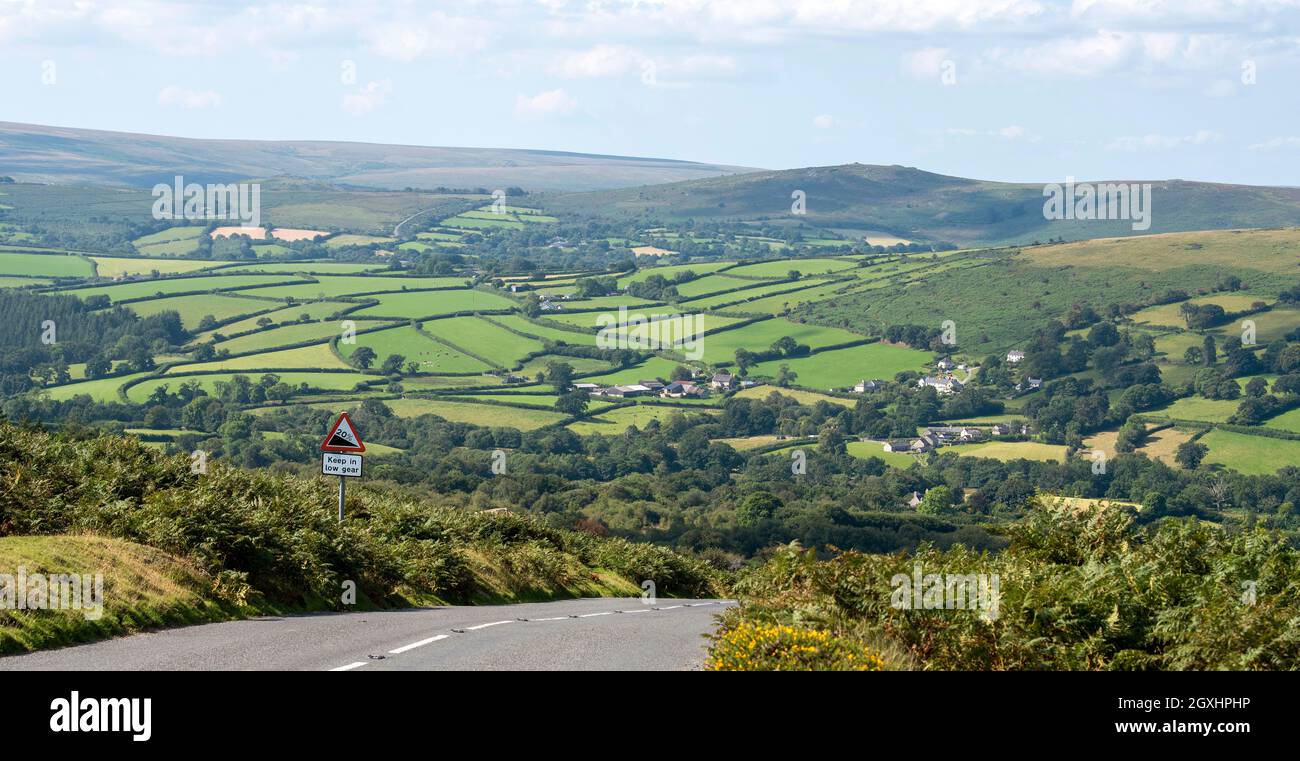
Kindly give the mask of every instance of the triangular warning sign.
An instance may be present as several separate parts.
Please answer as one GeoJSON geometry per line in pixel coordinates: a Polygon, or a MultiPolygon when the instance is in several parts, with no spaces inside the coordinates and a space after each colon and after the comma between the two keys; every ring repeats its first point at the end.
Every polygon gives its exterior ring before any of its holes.
{"type": "Polygon", "coordinates": [[[321,446],[321,451],[348,452],[365,452],[365,447],[355,426],[346,412],[340,415],[321,446]]]}

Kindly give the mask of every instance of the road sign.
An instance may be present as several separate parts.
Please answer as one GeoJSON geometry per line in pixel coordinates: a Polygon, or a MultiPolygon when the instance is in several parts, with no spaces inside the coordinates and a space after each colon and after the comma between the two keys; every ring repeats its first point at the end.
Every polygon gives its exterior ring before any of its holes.
{"type": "Polygon", "coordinates": [[[336,475],[342,477],[360,477],[362,473],[362,459],[361,455],[342,453],[324,452],[322,462],[322,475],[336,475]]]}
{"type": "Polygon", "coordinates": [[[331,452],[352,452],[357,453],[365,451],[365,447],[355,426],[346,412],[340,414],[331,430],[320,447],[322,451],[331,452]]]}

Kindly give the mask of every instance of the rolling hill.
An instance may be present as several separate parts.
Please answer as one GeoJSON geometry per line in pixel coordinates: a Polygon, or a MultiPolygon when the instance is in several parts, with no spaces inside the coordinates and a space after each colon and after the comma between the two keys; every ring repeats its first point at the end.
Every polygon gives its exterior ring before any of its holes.
{"type": "Polygon", "coordinates": [[[961,246],[1014,244],[1055,239],[1073,240],[1180,231],[1294,226],[1300,223],[1300,188],[1263,187],[1183,181],[1117,180],[1152,183],[1152,216],[1150,230],[1134,231],[1130,221],[1045,220],[1043,184],[989,182],[932,173],[909,167],[851,164],[742,174],[597,193],[562,194],[549,199],[546,206],[553,211],[670,222],[688,219],[750,221],[781,226],[802,224],[856,238],[893,236],[906,240],[952,243],[961,246]],[[792,215],[792,193],[801,190],[806,194],[806,216],[792,215]]]}
{"type": "Polygon", "coordinates": [[[597,190],[687,180],[751,170],[744,168],[666,159],[612,156],[539,150],[411,146],[322,141],[272,141],[195,139],[0,122],[0,174],[31,182],[149,187],[180,174],[201,182],[225,182],[255,178],[290,176],[325,181],[338,185],[385,189],[453,187],[462,188],[519,186],[529,190],[597,190]]]}

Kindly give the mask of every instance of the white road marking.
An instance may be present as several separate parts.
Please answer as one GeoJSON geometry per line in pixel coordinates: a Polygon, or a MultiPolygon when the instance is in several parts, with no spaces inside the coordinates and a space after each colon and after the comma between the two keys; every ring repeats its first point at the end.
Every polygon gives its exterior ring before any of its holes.
{"type": "Polygon", "coordinates": [[[347,671],[363,666],[367,665],[367,662],[354,662],[343,666],[331,669],[328,671],[347,671]]]}
{"type": "Polygon", "coordinates": [[[400,654],[437,641],[448,638],[449,635],[444,634],[435,636],[410,644],[389,651],[390,654],[400,654]]]}
{"type": "Polygon", "coordinates": [[[479,630],[490,627],[500,625],[513,623],[516,621],[512,620],[507,620],[491,622],[470,627],[466,627],[465,631],[470,631],[479,630]]]}
{"type": "Polygon", "coordinates": [[[531,621],[538,622],[549,621],[568,620],[570,616],[557,616],[559,617],[537,618],[529,620],[531,621]]]}
{"type": "Polygon", "coordinates": [[[679,605],[673,605],[675,606],[671,606],[660,608],[660,610],[671,610],[681,608],[685,606],[679,605]]]}
{"type": "Polygon", "coordinates": [[[652,611],[649,609],[634,609],[630,610],[625,610],[620,612],[627,614],[638,613],[647,613],[652,611]]]}
{"type": "Polygon", "coordinates": [[[610,611],[604,611],[606,612],[593,613],[580,615],[579,618],[593,617],[610,615],[614,612],[610,611]]]}

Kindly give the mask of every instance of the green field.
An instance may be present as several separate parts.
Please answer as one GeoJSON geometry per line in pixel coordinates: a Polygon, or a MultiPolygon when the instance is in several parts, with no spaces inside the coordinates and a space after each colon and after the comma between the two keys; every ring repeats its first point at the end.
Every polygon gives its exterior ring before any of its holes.
{"type": "MultiPolygon", "coordinates": [[[[796,323],[780,318],[773,318],[737,328],[706,335],[703,340],[705,361],[714,364],[733,361],[736,350],[742,348],[755,352],[765,351],[780,338],[788,336],[800,344],[805,344],[814,349],[861,340],[865,337],[841,329],[796,323]]],[[[711,316],[710,325],[721,318],[711,316]]]]}
{"type": "Polygon", "coordinates": [[[883,450],[883,442],[875,441],[852,441],[846,443],[846,451],[852,456],[862,459],[868,459],[874,457],[882,459],[890,466],[906,469],[916,463],[917,459],[912,455],[900,452],[887,452],[883,450]]]}
{"type": "Polygon", "coordinates": [[[255,371],[261,368],[318,369],[347,368],[351,367],[332,352],[328,344],[322,343],[316,345],[255,354],[223,360],[178,365],[168,371],[169,375],[202,371],[226,370],[237,371],[255,371]]]}
{"type": "Polygon", "coordinates": [[[21,253],[9,251],[0,251],[0,275],[25,275],[59,277],[90,277],[93,273],[93,266],[88,260],[79,256],[63,254],[47,254],[21,253]]]}
{"type": "Polygon", "coordinates": [[[1205,444],[1210,450],[1203,462],[1222,465],[1248,475],[1259,475],[1272,474],[1283,467],[1296,466],[1300,461],[1300,441],[1249,435],[1216,429],[1209,432],[1200,439],[1200,443],[1205,444]]]}
{"type": "Polygon", "coordinates": [[[561,422],[567,417],[562,413],[505,406],[429,399],[408,398],[384,401],[399,417],[414,417],[425,414],[433,414],[453,422],[471,423],[477,425],[491,427],[508,427],[526,431],[561,422]]]}
{"type": "Polygon", "coordinates": [[[423,324],[424,331],[502,367],[512,367],[521,361],[526,355],[543,350],[544,346],[542,342],[520,336],[478,317],[469,316],[429,321],[423,324]]]}
{"type": "Polygon", "coordinates": [[[607,412],[603,412],[596,416],[572,423],[567,427],[575,433],[583,436],[592,434],[617,435],[623,433],[630,425],[641,429],[652,420],[666,421],[673,414],[686,414],[705,413],[712,414],[712,410],[702,409],[639,404],[634,406],[618,408],[607,412]]]}
{"type": "Polygon", "coordinates": [[[87,381],[44,389],[40,392],[47,395],[52,399],[60,401],[68,400],[79,395],[87,395],[99,402],[118,401],[118,388],[124,383],[134,379],[147,377],[149,373],[142,372],[133,374],[87,381]]]}
{"type": "Polygon", "coordinates": [[[198,239],[205,234],[206,226],[178,226],[137,238],[133,242],[133,246],[144,256],[181,256],[198,251],[198,239]]]}
{"type": "Polygon", "coordinates": [[[479,373],[492,369],[490,365],[456,350],[425,335],[413,327],[405,325],[397,328],[356,335],[356,344],[349,345],[340,343],[339,350],[349,357],[361,346],[369,347],[377,356],[375,366],[380,365],[390,354],[399,354],[405,357],[405,362],[419,362],[419,371],[426,373],[479,373]]]}
{"type": "Polygon", "coordinates": [[[1296,408],[1270,419],[1265,422],[1265,427],[1281,430],[1300,433],[1300,408],[1296,408]]]}
{"type": "Polygon", "coordinates": [[[907,370],[921,370],[932,357],[932,353],[881,343],[875,343],[818,353],[804,358],[773,360],[760,363],[750,369],[750,376],[776,377],[780,365],[785,364],[798,375],[794,385],[812,388],[838,388],[849,387],[863,379],[889,379],[899,372],[907,370]]]}
{"type": "MultiPolygon", "coordinates": [[[[196,382],[210,394],[215,393],[215,384],[220,381],[229,382],[237,375],[243,375],[256,384],[265,373],[255,369],[248,372],[185,376],[170,376],[142,381],[128,389],[128,398],[137,403],[144,403],[158,386],[167,385],[174,394],[182,383],[196,382]]],[[[357,383],[382,380],[381,376],[353,373],[274,372],[281,381],[296,388],[304,382],[312,389],[346,391],[353,389],[357,383]]]]}
{"type": "Polygon", "coordinates": [[[119,276],[150,275],[151,273],[168,274],[187,273],[217,266],[222,263],[198,260],[113,257],[89,256],[96,266],[96,272],[99,277],[114,278],[119,276]]]}
{"type": "Polygon", "coordinates": [[[11,276],[0,276],[0,288],[21,288],[34,287],[48,285],[55,281],[46,278],[42,278],[11,276]]]}
{"type": "Polygon", "coordinates": [[[1241,400],[1213,400],[1198,396],[1192,396],[1179,399],[1169,405],[1149,413],[1151,417],[1219,423],[1224,422],[1237,411],[1241,400]]]}
{"type": "Polygon", "coordinates": [[[260,351],[312,341],[326,340],[342,334],[341,321],[329,321],[294,324],[270,329],[218,342],[214,348],[227,350],[234,355],[254,351],[260,351]]]}
{"type": "Polygon", "coordinates": [[[811,405],[824,401],[846,407],[855,407],[856,401],[798,389],[785,389],[770,385],[760,385],[741,390],[735,394],[735,398],[742,398],[764,400],[774,393],[797,400],[800,404],[811,405]]]}
{"type": "Polygon", "coordinates": [[[731,265],[733,262],[696,262],[698,263],[660,267],[653,267],[641,269],[635,273],[623,276],[618,281],[619,288],[625,288],[630,283],[643,281],[654,275],[659,275],[667,279],[671,279],[680,273],[689,271],[702,276],[731,265]]]}
{"type": "Polygon", "coordinates": [[[1220,306],[1228,313],[1247,311],[1257,302],[1272,302],[1272,298],[1262,296],[1237,293],[1225,293],[1211,296],[1190,299],[1186,302],[1171,303],[1148,308],[1135,313],[1130,318],[1136,323],[1167,327],[1186,328],[1186,322],[1180,312],[1182,305],[1187,302],[1198,306],[1212,304],[1220,306]]]}
{"type": "Polygon", "coordinates": [[[285,273],[339,275],[353,274],[386,269],[386,265],[345,262],[321,261],[308,260],[293,262],[272,262],[245,264],[233,267],[223,267],[219,273],[259,273],[276,274],[285,273]]]}
{"type": "Polygon", "coordinates": [[[96,295],[108,295],[113,302],[134,299],[148,298],[160,293],[164,294],[201,293],[236,289],[257,288],[256,296],[271,297],[270,289],[257,287],[295,281],[296,277],[289,275],[238,275],[222,276],[210,275],[208,276],[167,278],[156,280],[64,290],[59,292],[83,298],[96,295]]]}
{"type": "Polygon", "coordinates": [[[219,322],[225,320],[274,308],[277,302],[224,294],[205,294],[138,301],[127,304],[126,308],[142,316],[147,316],[170,310],[178,312],[186,330],[195,330],[205,316],[211,315],[219,322]]]}
{"type": "Polygon", "coordinates": [[[355,234],[341,234],[333,237],[326,241],[324,245],[328,248],[340,248],[346,246],[363,246],[375,244],[387,244],[397,242],[395,238],[384,236],[361,235],[355,234]]]}
{"type": "Polygon", "coordinates": [[[1067,449],[1065,446],[1031,442],[994,442],[955,445],[941,448],[939,452],[955,452],[959,455],[995,459],[1005,461],[1020,459],[1064,462],[1067,449]]]}
{"type": "Polygon", "coordinates": [[[373,296],[380,303],[357,311],[352,315],[364,317],[392,317],[402,319],[429,317],[465,312],[503,310],[512,308],[515,303],[503,297],[475,290],[464,289],[411,293],[397,293],[373,296]]]}
{"type": "Polygon", "coordinates": [[[565,330],[549,326],[539,325],[520,315],[513,314],[509,315],[493,315],[486,318],[519,332],[546,340],[576,345],[595,346],[596,337],[595,333],[565,330]]]}
{"type": "MultiPolygon", "coordinates": [[[[221,326],[217,330],[202,334],[198,338],[203,341],[214,332],[229,336],[244,332],[262,329],[257,323],[262,319],[269,319],[274,323],[297,322],[305,313],[309,320],[319,320],[329,317],[339,311],[356,305],[345,302],[324,301],[303,303],[277,309],[260,315],[221,326]]],[[[253,303],[259,303],[274,307],[274,302],[255,302],[249,299],[243,299],[253,303]]],[[[154,302],[138,302],[130,306],[141,306],[154,302]]],[[[217,297],[208,297],[200,303],[207,303],[207,299],[217,297]]]]}
{"type": "Polygon", "coordinates": [[[423,277],[323,275],[313,278],[318,282],[285,286],[265,289],[260,295],[281,299],[290,298],[301,300],[326,299],[335,297],[371,293],[394,292],[435,288],[458,288],[464,285],[464,278],[447,277],[443,278],[423,277]]]}
{"type": "Polygon", "coordinates": [[[811,259],[784,259],[740,266],[727,271],[728,274],[747,277],[770,278],[783,278],[793,269],[804,275],[814,275],[835,272],[856,266],[856,262],[849,259],[811,259]]]}

